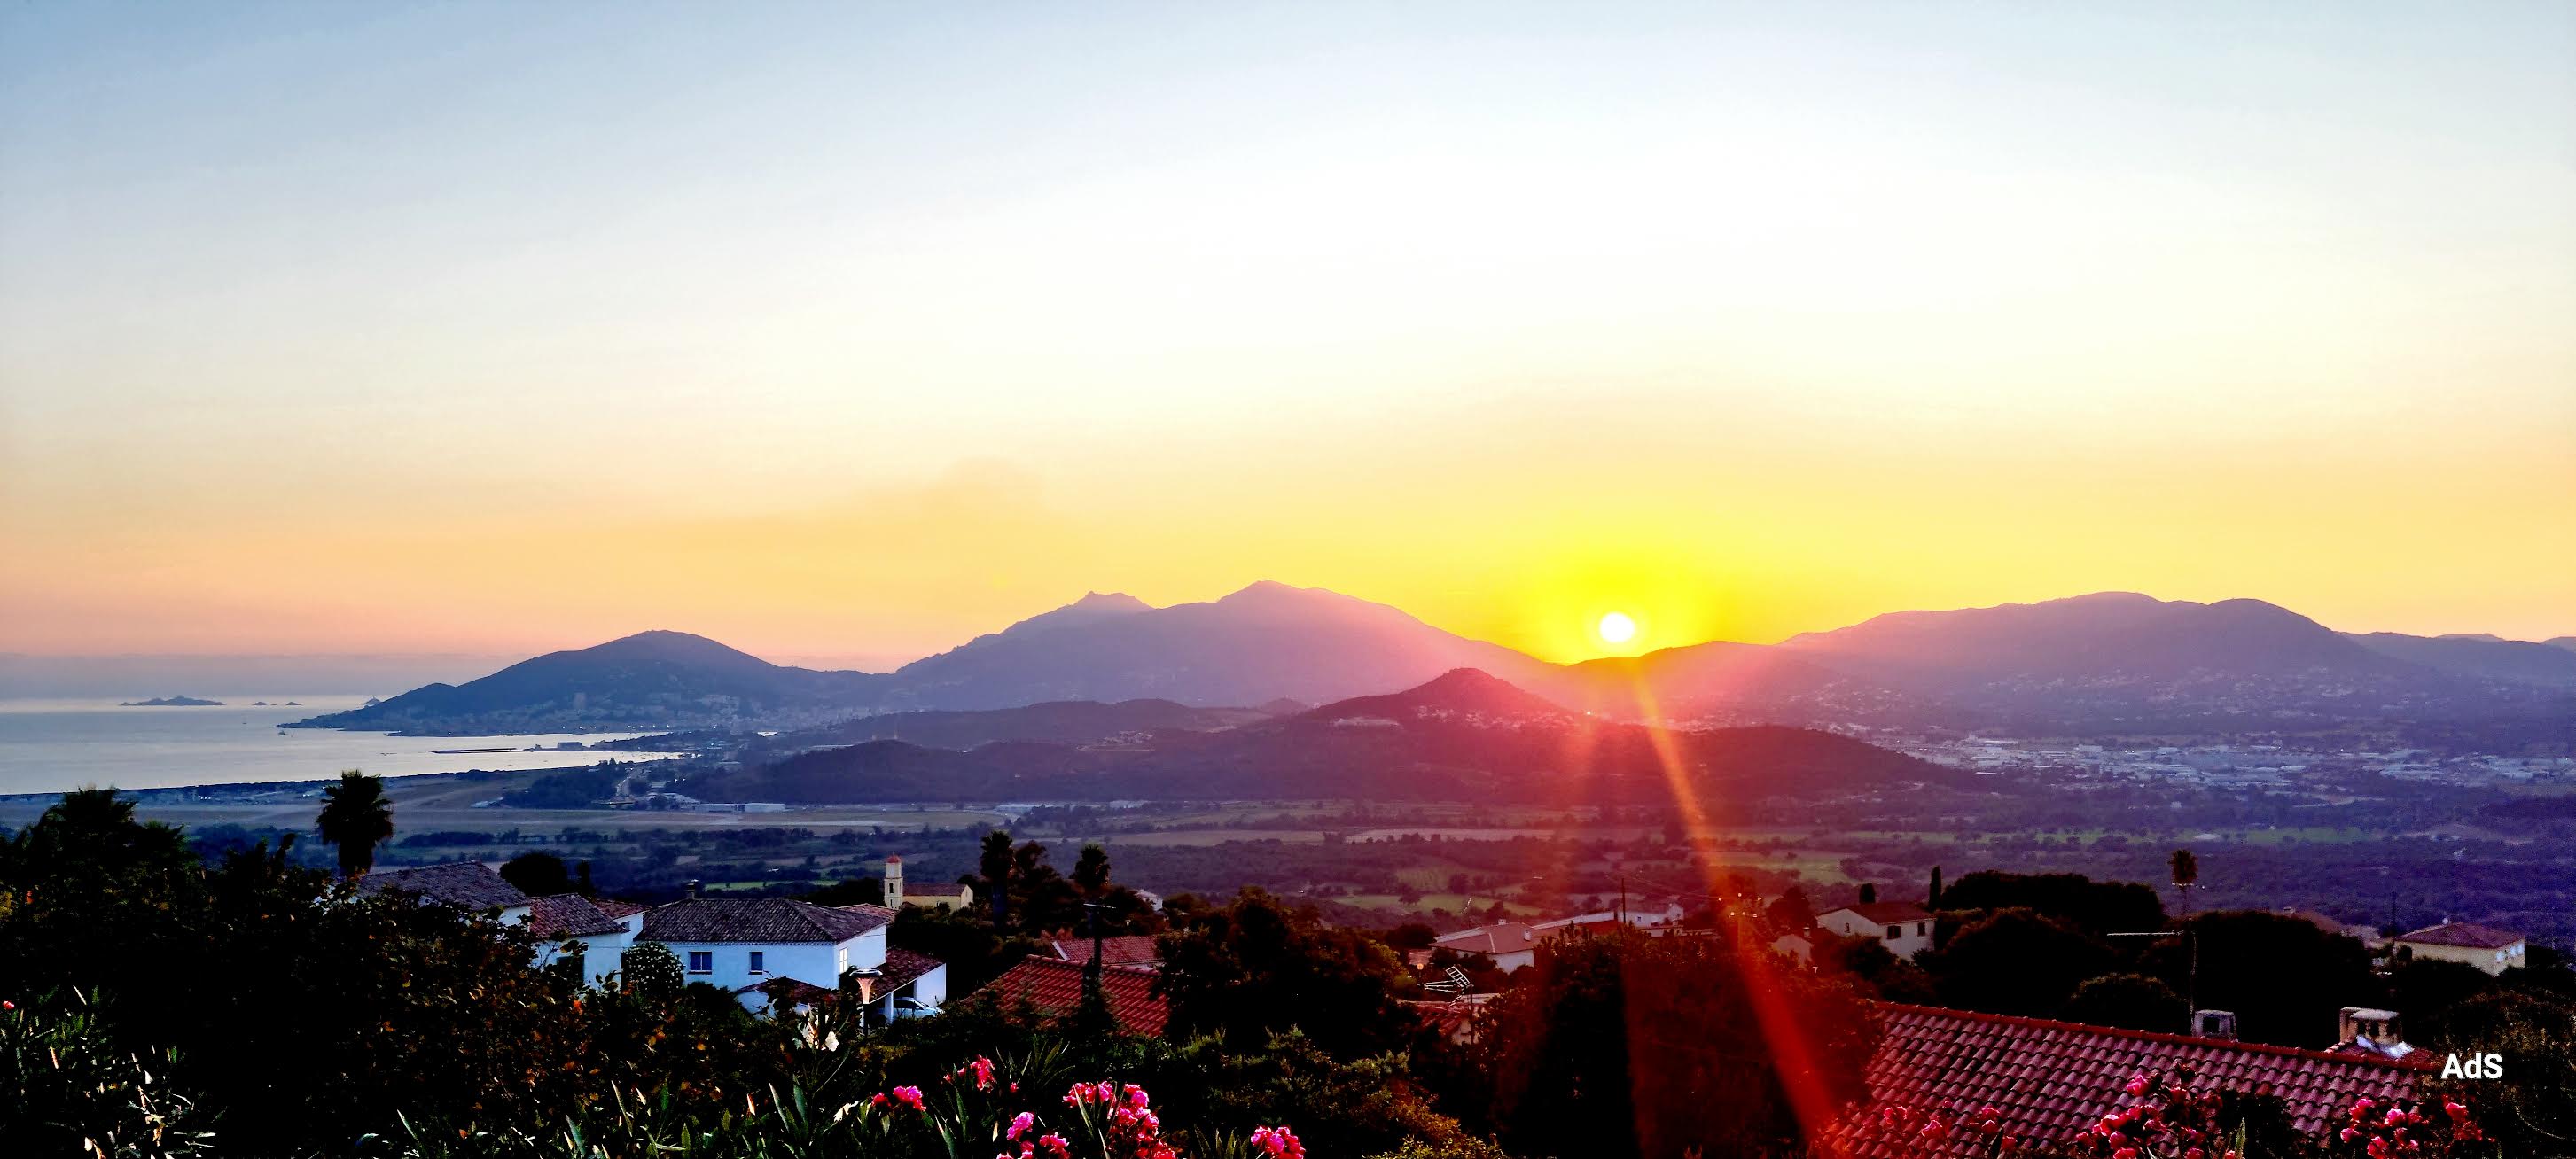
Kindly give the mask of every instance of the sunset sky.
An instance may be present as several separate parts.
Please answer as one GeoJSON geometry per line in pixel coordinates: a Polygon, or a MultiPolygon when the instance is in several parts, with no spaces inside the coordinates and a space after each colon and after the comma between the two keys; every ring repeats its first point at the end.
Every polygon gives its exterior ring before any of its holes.
{"type": "Polygon", "coordinates": [[[2267,598],[2345,630],[2576,634],[2576,7],[2449,5],[1090,6],[12,5],[0,10],[0,652],[532,652],[667,626],[773,656],[891,665],[1100,589],[1176,603],[1271,578],[1397,604],[1438,625],[1561,659],[1597,653],[1603,612],[1635,617],[1634,650],[1715,638],[1767,641],[1900,608],[1991,604],[2119,588],[2184,599],[2267,598]]]}

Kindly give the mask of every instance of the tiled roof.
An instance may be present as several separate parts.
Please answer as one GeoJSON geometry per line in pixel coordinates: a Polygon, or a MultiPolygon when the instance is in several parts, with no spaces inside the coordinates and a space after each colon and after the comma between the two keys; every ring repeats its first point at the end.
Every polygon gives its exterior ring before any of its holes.
{"type": "Polygon", "coordinates": [[[532,933],[541,938],[583,937],[622,932],[625,928],[622,922],[601,910],[597,904],[579,894],[561,894],[532,899],[527,924],[532,933]]]}
{"type": "Polygon", "coordinates": [[[904,887],[904,893],[907,898],[918,896],[957,898],[965,895],[969,887],[963,883],[953,882],[942,883],[936,882],[907,882],[904,887]]]}
{"type": "Polygon", "coordinates": [[[878,968],[874,977],[860,976],[859,981],[863,992],[871,999],[911,983],[941,967],[943,963],[935,957],[899,947],[889,947],[884,961],[878,968]]]}
{"type": "Polygon", "coordinates": [[[876,912],[831,908],[786,898],[756,898],[748,899],[693,899],[674,902],[646,912],[640,940],[663,942],[774,943],[845,941],[888,924],[890,912],[880,907],[866,907],[876,912]]]}
{"type": "Polygon", "coordinates": [[[1494,955],[1531,951],[1538,941],[1531,927],[1520,923],[1501,923],[1451,932],[1435,939],[1435,945],[1461,952],[1494,955]]]}
{"type": "Polygon", "coordinates": [[[619,900],[591,898],[593,906],[612,918],[621,919],[645,912],[649,907],[641,904],[619,900]]]}
{"type": "Polygon", "coordinates": [[[2190,1063],[2196,1085],[2281,1096],[2297,1129],[2313,1133],[2360,1096],[2382,1099],[2412,1095],[2428,1073],[2421,1067],[2381,1059],[2272,1046],[1886,1003],[1877,1007],[1885,1034],[1865,1069],[1870,1099],[1825,1133],[1825,1154],[1865,1159],[1926,1156],[1959,1159],[1983,1153],[1964,1135],[1928,1149],[1916,1138],[1888,1140],[1874,1124],[1882,1108],[1894,1105],[1920,1110],[1993,1106],[2001,1111],[2004,1131],[2039,1147],[2061,1143],[2103,1115],[2136,1102],[2122,1090],[2132,1074],[2190,1063]]]}
{"type": "Polygon", "coordinates": [[[370,896],[396,891],[413,894],[421,898],[469,910],[518,907],[531,904],[528,897],[484,864],[466,861],[370,872],[360,880],[359,891],[370,896]]]}
{"type": "MultiPolygon", "coordinates": [[[[1106,965],[1137,966],[1159,968],[1161,960],[1156,938],[1148,935],[1122,935],[1101,938],[1102,961],[1106,965]]],[[[1049,944],[1055,958],[1085,964],[1090,960],[1092,945],[1090,939],[1053,939],[1049,944]]]]}
{"type": "MultiPolygon", "coordinates": [[[[1084,965],[1032,954],[977,991],[977,997],[1001,1003],[1006,1009],[1025,1002],[1047,1016],[1060,1016],[1075,1011],[1081,1000],[1084,965]]],[[[1103,966],[1101,987],[1109,1009],[1121,1028],[1137,1035],[1160,1035],[1168,1020],[1168,1002],[1152,992],[1157,972],[1137,968],[1103,966]]]]}
{"type": "Polygon", "coordinates": [[[1838,907],[1818,916],[1828,916],[1833,913],[1848,911],[1856,914],[1866,921],[1881,925],[1931,920],[1935,915],[1922,907],[1909,902],[1878,902],[1838,907]]]}
{"type": "Polygon", "coordinates": [[[2525,940],[2520,935],[2472,923],[2445,923],[2435,926],[2403,934],[2391,940],[2426,945],[2484,949],[2503,949],[2525,940]]]}

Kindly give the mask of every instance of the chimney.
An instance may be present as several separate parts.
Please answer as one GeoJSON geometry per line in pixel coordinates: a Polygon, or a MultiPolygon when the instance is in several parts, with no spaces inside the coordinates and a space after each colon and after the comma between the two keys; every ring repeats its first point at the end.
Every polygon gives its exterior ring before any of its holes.
{"type": "Polygon", "coordinates": [[[901,858],[890,854],[884,861],[884,875],[883,903],[887,908],[900,909],[904,904],[904,890],[901,858]]]}
{"type": "Polygon", "coordinates": [[[700,880],[692,879],[686,883],[686,900],[698,900],[700,887],[700,880]]]}

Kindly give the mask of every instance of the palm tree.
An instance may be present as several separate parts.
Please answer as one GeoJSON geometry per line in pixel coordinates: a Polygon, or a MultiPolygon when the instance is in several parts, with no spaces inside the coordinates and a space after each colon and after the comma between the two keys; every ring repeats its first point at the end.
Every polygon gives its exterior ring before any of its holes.
{"type": "Polygon", "coordinates": [[[392,812],[381,778],[350,770],[343,772],[340,783],[324,791],[325,803],[316,820],[320,838],[336,846],[341,875],[351,878],[362,876],[372,867],[374,847],[394,833],[392,812]]]}
{"type": "Polygon", "coordinates": [[[2175,849],[2170,858],[2171,879],[2181,897],[2185,920],[2190,917],[2189,891],[2196,883],[2198,874],[2196,856],[2188,849],[2175,849]]]}

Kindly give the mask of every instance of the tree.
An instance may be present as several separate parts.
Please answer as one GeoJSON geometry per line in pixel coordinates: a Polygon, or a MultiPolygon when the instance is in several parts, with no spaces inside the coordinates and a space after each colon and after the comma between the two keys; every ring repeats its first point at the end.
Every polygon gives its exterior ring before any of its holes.
{"type": "Polygon", "coordinates": [[[2497,980],[2474,967],[2462,963],[2424,958],[2399,962],[2385,972],[2388,1007],[2402,1015],[2405,1036],[2415,1044],[2464,1052],[2483,1049],[2474,1041],[2463,1041],[2451,1031],[2450,1015],[2459,1005],[2499,987],[2497,980]]]}
{"type": "Polygon", "coordinates": [[[1802,932],[1814,926],[1814,915],[1810,902],[1802,886],[1792,885],[1766,908],[1765,915],[1774,930],[1783,933],[1802,932]]]}
{"type": "Polygon", "coordinates": [[[686,985],[686,975],[678,958],[667,946],[659,942],[639,942],[624,952],[618,981],[627,989],[658,1005],[673,1002],[686,985]]]}
{"type": "Polygon", "coordinates": [[[1326,925],[1312,909],[1294,909],[1261,889],[1247,887],[1230,905],[1199,918],[1186,930],[1158,940],[1164,964],[1154,986],[1170,1003],[1170,1030],[1174,1035],[1221,1032],[1237,1043],[1263,1043],[1273,1033],[1298,1027],[1335,1058],[1356,1058],[1403,1046],[1421,1026],[1399,997],[1412,983],[1395,951],[1365,932],[1326,925]]]}
{"type": "Polygon", "coordinates": [[[2183,996],[2159,979],[2133,973],[2113,973],[2090,979],[2077,988],[2067,1004],[2064,1016],[2067,1020],[2095,1025],[2171,1033],[2186,1025],[2187,1003],[2183,996]]]}
{"type": "Polygon", "coordinates": [[[1942,868],[1938,865],[1931,867],[1925,909],[1936,911],[1940,909],[1943,895],[1943,881],[1942,868]]]}
{"type": "Polygon", "coordinates": [[[531,851],[512,857],[499,869],[499,875],[522,893],[534,898],[573,892],[573,883],[561,858],[551,853],[531,851]]]}
{"type": "Polygon", "coordinates": [[[2189,849],[2178,849],[2172,851],[2169,862],[2171,880],[2180,895],[2184,917],[2188,919],[2190,913],[2189,890],[2197,883],[2198,873],[2196,857],[2189,849]]]}
{"type": "Polygon", "coordinates": [[[1865,1091],[1860,1077],[1876,1036],[1860,995],[1839,979],[1774,969],[1766,956],[1738,947],[1723,927],[1709,938],[1652,938],[1630,931],[1552,943],[1539,953],[1534,980],[1494,1000],[1480,1021],[1484,1034],[1473,1047],[1492,1080],[1490,1119],[1507,1151],[1523,1155],[1802,1155],[1801,1112],[1828,1116],[1865,1091]]]}
{"type": "Polygon", "coordinates": [[[1826,930],[1815,930],[1812,935],[1816,939],[1809,958],[1820,972],[1847,977],[1867,992],[1887,1001],[1930,1005],[1938,1000],[1938,990],[1927,972],[1912,962],[1900,959],[1877,938],[1845,937],[1826,930]]]}
{"type": "Polygon", "coordinates": [[[1941,946],[1924,954],[1924,965],[1933,976],[1945,1005],[1993,1013],[2045,1017],[2056,1017],[2080,984],[2107,971],[2114,958],[2108,946],[2071,922],[2024,908],[1998,910],[1966,923],[1941,946]]]}
{"type": "Polygon", "coordinates": [[[2098,882],[2076,873],[2024,874],[1979,870],[1945,885],[1940,909],[1973,921],[1972,911],[2023,908],[2073,923],[2091,933],[2160,930],[2168,924],[2165,909],[2152,886],[2131,882],[2098,882]]]}
{"type": "Polygon", "coordinates": [[[1874,883],[1862,883],[1859,887],[1858,904],[1865,905],[1870,905],[1875,903],[1877,899],[1877,890],[1874,883]]]}
{"type": "Polygon", "coordinates": [[[361,877],[372,868],[375,846],[393,836],[394,824],[389,800],[385,796],[382,779],[351,770],[343,772],[340,782],[324,791],[324,805],[317,818],[317,830],[322,840],[336,846],[341,874],[349,878],[361,877]]]}
{"type": "Polygon", "coordinates": [[[2290,1046],[2315,1047],[2328,1045],[2336,1034],[2340,1006],[2369,1005],[2381,999],[2381,986],[2371,973],[2369,955],[2357,939],[2325,931],[2306,919],[2261,911],[2211,911],[2186,921],[2191,937],[2154,940],[2141,956],[2144,971],[2193,996],[2199,1008],[2236,1011],[2240,1036],[2248,1040],[2290,1046]],[[2193,973],[2194,942],[2197,952],[2196,980],[2193,973]]]}
{"type": "Polygon", "coordinates": [[[1086,843],[1082,848],[1071,876],[1074,886],[1084,899],[1097,901],[1105,894],[1110,884],[1110,863],[1105,850],[1097,843],[1086,843]]]}
{"type": "Polygon", "coordinates": [[[987,833],[982,842],[979,853],[979,896],[987,900],[991,910],[993,928],[998,932],[1008,933],[1010,927],[1009,906],[1015,860],[1010,835],[1006,830],[996,829],[987,833]]]}

